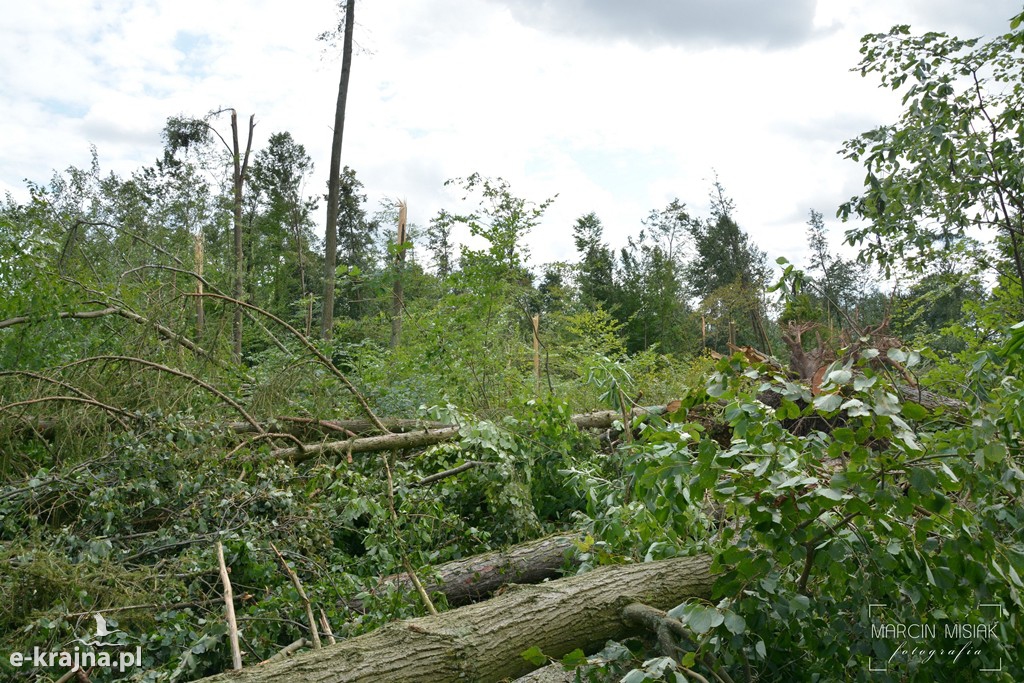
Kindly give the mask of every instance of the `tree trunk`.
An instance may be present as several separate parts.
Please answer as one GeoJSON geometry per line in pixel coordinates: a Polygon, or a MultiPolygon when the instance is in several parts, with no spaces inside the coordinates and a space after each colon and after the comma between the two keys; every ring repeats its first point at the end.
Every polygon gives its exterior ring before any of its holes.
{"type": "MultiPolygon", "coordinates": [[[[254,115],[250,116],[247,142],[243,158],[241,153],[238,133],[237,112],[231,109],[231,121],[233,148],[233,211],[234,267],[233,297],[239,301],[244,301],[244,288],[243,229],[242,216],[244,183],[248,165],[254,129],[254,115]]],[[[233,325],[233,359],[237,362],[241,361],[242,347],[242,329],[243,307],[236,304],[234,312],[233,325]]]]}
{"type": "Polygon", "coordinates": [[[201,339],[203,335],[205,327],[205,299],[203,293],[204,258],[203,235],[202,228],[199,228],[195,236],[194,247],[195,271],[198,276],[196,279],[196,292],[198,295],[196,301],[196,335],[197,339],[201,339]]]}
{"type": "Polygon", "coordinates": [[[402,278],[405,255],[403,246],[406,240],[407,207],[405,202],[401,201],[399,207],[397,242],[398,252],[395,259],[395,279],[393,289],[392,314],[392,326],[390,342],[390,348],[394,349],[398,347],[400,339],[402,325],[403,297],[403,287],[402,278]]]}
{"type": "MultiPolygon", "coordinates": [[[[272,457],[288,460],[296,463],[305,461],[323,454],[345,455],[349,454],[418,448],[422,448],[449,440],[457,440],[460,436],[459,428],[454,426],[439,429],[408,432],[313,444],[307,446],[280,448],[271,453],[272,457]]],[[[572,416],[572,421],[579,429],[596,428],[610,428],[615,421],[623,419],[620,411],[609,410],[572,416]]],[[[656,415],[665,412],[665,405],[633,409],[633,415],[656,415]]]]}
{"type": "Polygon", "coordinates": [[[205,682],[264,683],[299,681],[306,683],[340,683],[373,682],[404,683],[466,680],[487,683],[523,675],[536,667],[521,657],[521,653],[534,645],[551,657],[560,657],[577,648],[593,653],[611,639],[622,639],[634,631],[621,618],[621,608],[636,601],[666,611],[693,597],[709,598],[713,581],[710,556],[695,556],[639,564],[602,567],[588,573],[533,586],[516,587],[491,600],[432,616],[394,623],[366,635],[280,661],[207,678],[205,682]]]}
{"type": "Polygon", "coordinates": [[[324,290],[322,306],[321,332],[323,339],[330,339],[333,323],[334,297],[337,261],[337,229],[339,202],[341,157],[347,97],[351,68],[355,0],[347,0],[346,7],[343,58],[336,108],[329,179],[325,236],[325,249],[324,290]]]}
{"type": "MultiPolygon", "coordinates": [[[[433,568],[434,580],[428,575],[420,577],[425,589],[431,594],[440,593],[444,594],[450,606],[461,606],[482,600],[507,584],[535,584],[545,580],[557,578],[565,563],[567,553],[573,549],[577,534],[559,534],[517,545],[506,550],[487,553],[446,563],[433,568]]],[[[406,573],[382,578],[381,586],[398,586],[412,593],[416,589],[406,573]]],[[[350,609],[362,610],[362,600],[355,599],[344,602],[350,609]]]]}

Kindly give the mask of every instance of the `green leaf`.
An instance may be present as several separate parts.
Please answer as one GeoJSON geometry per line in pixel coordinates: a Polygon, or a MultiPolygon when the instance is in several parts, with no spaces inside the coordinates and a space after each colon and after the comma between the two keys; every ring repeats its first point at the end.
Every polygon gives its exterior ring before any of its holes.
{"type": "Polygon", "coordinates": [[[839,501],[851,497],[847,494],[844,494],[840,491],[833,488],[819,488],[814,491],[816,495],[827,498],[834,501],[839,501]]]}
{"type": "Polygon", "coordinates": [[[577,648],[563,656],[561,660],[562,665],[567,669],[574,669],[587,663],[587,658],[585,654],[582,650],[577,648]]]}
{"type": "Polygon", "coordinates": [[[898,363],[905,363],[908,357],[907,353],[901,349],[897,348],[890,348],[887,352],[887,357],[891,360],[898,363]]]}
{"type": "Polygon", "coordinates": [[[762,659],[766,659],[766,648],[763,640],[759,640],[755,645],[755,650],[762,659]]]}
{"type": "Polygon", "coordinates": [[[728,611],[724,620],[724,624],[727,630],[735,635],[740,635],[746,631],[746,624],[745,620],[742,616],[731,611],[728,611]]]}
{"type": "Polygon", "coordinates": [[[906,402],[902,405],[901,410],[902,414],[909,419],[918,420],[925,419],[928,415],[928,410],[916,403],[910,402],[906,402]]]}
{"type": "Polygon", "coordinates": [[[851,371],[844,369],[839,369],[831,372],[827,375],[826,381],[835,384],[844,384],[850,381],[852,377],[851,371]]]}
{"type": "Polygon", "coordinates": [[[815,397],[814,402],[814,407],[823,412],[832,412],[838,410],[843,401],[842,397],[839,394],[833,393],[831,394],[825,394],[815,397]]]}
{"type": "Polygon", "coordinates": [[[689,614],[685,622],[691,630],[698,634],[703,634],[707,632],[712,628],[719,626],[724,622],[724,617],[722,613],[715,608],[705,607],[697,604],[689,614]]]}
{"type": "Polygon", "coordinates": [[[545,664],[548,662],[548,658],[543,653],[537,646],[533,646],[521,653],[521,657],[535,666],[540,666],[545,664]]]}
{"type": "Polygon", "coordinates": [[[1005,459],[1006,455],[1005,445],[999,442],[988,442],[981,450],[984,457],[985,461],[992,463],[997,463],[1005,459]]]}

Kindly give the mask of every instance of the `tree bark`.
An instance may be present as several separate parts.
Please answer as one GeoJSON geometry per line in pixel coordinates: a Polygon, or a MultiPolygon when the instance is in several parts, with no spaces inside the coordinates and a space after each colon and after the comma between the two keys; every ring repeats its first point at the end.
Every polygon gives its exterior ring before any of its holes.
{"type": "Polygon", "coordinates": [[[336,107],[328,188],[327,213],[325,232],[325,250],[324,289],[321,322],[321,334],[324,339],[330,339],[333,323],[334,297],[337,261],[337,229],[340,182],[341,157],[348,89],[351,69],[355,0],[347,0],[345,12],[345,26],[343,50],[343,60],[336,107]]]}
{"type": "MultiPolygon", "coordinates": [[[[472,557],[443,564],[434,568],[433,573],[436,578],[425,575],[421,579],[427,592],[444,594],[450,606],[461,606],[482,600],[507,584],[535,584],[545,580],[557,578],[565,563],[566,555],[572,550],[577,534],[560,534],[520,544],[504,550],[476,555],[472,557]]],[[[416,590],[407,574],[399,574],[381,579],[381,586],[397,586],[410,592],[416,590]]],[[[345,600],[345,605],[352,609],[362,610],[362,600],[345,600]]]]}
{"type": "Polygon", "coordinates": [[[670,609],[690,598],[709,598],[713,581],[710,556],[695,556],[641,564],[602,567],[588,573],[533,586],[516,587],[491,600],[432,616],[393,623],[374,632],[312,652],[301,653],[290,659],[203,679],[208,682],[267,683],[298,681],[305,683],[342,683],[373,682],[404,683],[464,680],[485,683],[521,676],[536,667],[520,656],[533,645],[551,657],[560,657],[577,648],[593,653],[609,639],[622,639],[634,631],[622,620],[621,609],[637,601],[658,609],[670,609]]]}

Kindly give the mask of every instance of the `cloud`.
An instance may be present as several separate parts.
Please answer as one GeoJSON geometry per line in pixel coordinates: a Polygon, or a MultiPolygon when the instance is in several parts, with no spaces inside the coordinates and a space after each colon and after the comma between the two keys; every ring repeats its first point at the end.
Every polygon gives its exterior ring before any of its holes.
{"type": "Polygon", "coordinates": [[[507,6],[517,21],[540,30],[594,39],[621,39],[643,46],[666,44],[678,46],[711,46],[718,45],[778,48],[801,44],[813,36],[816,0],[776,0],[770,3],[759,0],[634,0],[628,3],[617,0],[494,0],[507,6]]]}
{"type": "Polygon", "coordinates": [[[908,22],[915,34],[923,29],[944,31],[965,38],[980,36],[992,37],[1009,31],[1009,22],[1012,17],[1022,12],[1020,0],[987,0],[983,10],[978,5],[957,0],[913,0],[910,4],[911,16],[908,22]]]}

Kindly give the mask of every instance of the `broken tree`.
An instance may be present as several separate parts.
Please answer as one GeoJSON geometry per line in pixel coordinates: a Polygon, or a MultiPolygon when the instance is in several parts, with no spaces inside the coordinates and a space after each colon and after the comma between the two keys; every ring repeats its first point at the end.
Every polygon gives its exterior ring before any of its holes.
{"type": "Polygon", "coordinates": [[[623,639],[636,629],[623,618],[623,609],[636,603],[667,610],[691,598],[708,598],[713,584],[710,556],[692,556],[639,564],[602,567],[588,573],[533,586],[515,586],[493,599],[436,615],[394,623],[373,632],[294,657],[208,678],[205,682],[272,683],[301,680],[305,683],[335,683],[376,682],[403,683],[466,680],[484,683],[520,676],[536,667],[520,655],[534,645],[548,656],[559,657],[576,649],[596,651],[609,639],[623,639]]]}

